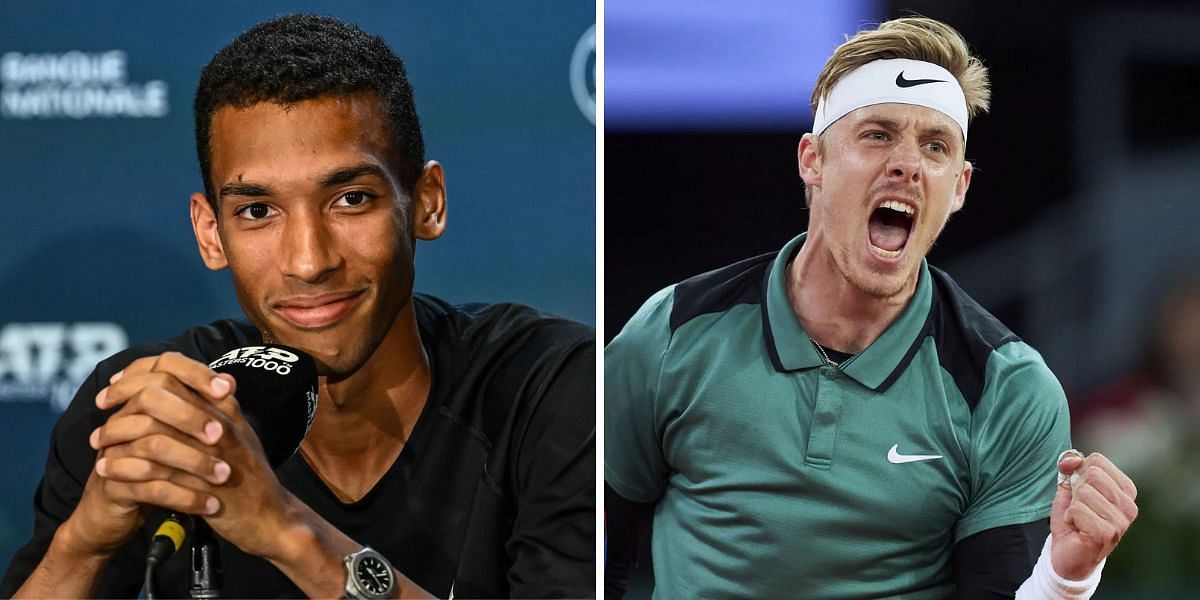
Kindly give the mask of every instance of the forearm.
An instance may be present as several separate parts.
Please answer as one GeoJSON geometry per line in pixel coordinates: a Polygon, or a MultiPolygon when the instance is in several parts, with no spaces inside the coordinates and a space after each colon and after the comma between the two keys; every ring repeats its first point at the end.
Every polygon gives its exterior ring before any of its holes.
{"type": "Polygon", "coordinates": [[[28,578],[12,597],[17,598],[84,598],[91,597],[101,573],[111,557],[111,554],[89,552],[79,547],[71,532],[68,521],[59,527],[44,557],[28,578]]]}
{"type": "Polygon", "coordinates": [[[635,503],[622,497],[606,483],[605,488],[606,531],[607,538],[604,587],[605,597],[620,599],[625,593],[629,578],[636,565],[642,536],[649,530],[653,517],[655,505],[651,503],[635,503]]]}
{"type": "Polygon", "coordinates": [[[1098,586],[1106,559],[1102,560],[1087,577],[1081,580],[1069,580],[1057,574],[1051,563],[1052,536],[1047,536],[1040,555],[1030,576],[1017,591],[1015,597],[1018,600],[1086,600],[1093,595],[1098,586]]]}
{"type": "MultiPolygon", "coordinates": [[[[293,498],[289,521],[281,530],[277,555],[266,557],[269,561],[299,587],[306,596],[314,598],[343,598],[347,574],[343,562],[344,557],[361,549],[363,545],[348,537],[301,502],[293,498]]],[[[404,575],[393,569],[397,581],[396,598],[435,598],[404,575]]]]}
{"type": "Polygon", "coordinates": [[[1012,598],[1014,591],[1028,576],[1033,569],[1043,542],[1049,531],[1048,518],[1036,521],[993,528],[977,533],[958,542],[955,547],[952,562],[960,598],[1012,598]]]}

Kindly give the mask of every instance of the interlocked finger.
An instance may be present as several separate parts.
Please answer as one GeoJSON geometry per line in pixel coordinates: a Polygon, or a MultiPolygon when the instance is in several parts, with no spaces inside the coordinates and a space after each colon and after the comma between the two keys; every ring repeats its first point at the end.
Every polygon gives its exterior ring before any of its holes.
{"type": "Polygon", "coordinates": [[[210,401],[220,399],[232,393],[236,383],[230,375],[219,375],[210,369],[204,363],[188,358],[177,352],[169,352],[158,356],[148,357],[137,360],[110,378],[110,385],[101,391],[96,402],[100,408],[107,408],[119,404],[141,385],[148,381],[165,388],[171,389],[166,380],[174,381],[179,387],[210,401]],[[146,379],[152,375],[160,376],[146,379]]]}
{"type": "MultiPolygon", "coordinates": [[[[240,404],[234,396],[231,394],[219,399],[211,401],[211,406],[218,411],[223,414],[231,420],[235,421],[239,421],[243,418],[240,404]]],[[[227,374],[222,376],[228,377],[227,374]]]]}
{"type": "Polygon", "coordinates": [[[228,480],[231,470],[228,464],[208,453],[206,447],[194,447],[194,443],[179,439],[168,433],[154,433],[122,444],[106,447],[104,455],[97,462],[97,473],[107,478],[134,481],[168,478],[173,471],[191,475],[215,485],[221,484],[228,480]]]}
{"type": "MultiPolygon", "coordinates": [[[[108,445],[123,443],[160,430],[159,426],[166,426],[206,444],[215,444],[224,429],[220,416],[210,408],[204,407],[201,402],[194,401],[161,387],[151,386],[142,389],[102,426],[93,437],[93,447],[98,449],[108,445]]],[[[186,397],[191,395],[183,391],[186,397]]]]}
{"type": "Polygon", "coordinates": [[[170,481],[191,489],[201,490],[212,484],[217,486],[227,479],[229,471],[228,466],[217,468],[217,461],[211,461],[213,466],[208,469],[210,473],[206,481],[190,473],[143,458],[130,456],[124,457],[114,457],[110,456],[99,459],[96,464],[97,474],[110,481],[120,481],[129,483],[162,480],[170,481]]]}
{"type": "Polygon", "coordinates": [[[141,482],[129,482],[106,480],[104,484],[104,490],[110,497],[123,502],[154,505],[178,512],[208,515],[215,514],[220,507],[220,502],[210,494],[186,487],[167,480],[156,480],[141,482]]]}

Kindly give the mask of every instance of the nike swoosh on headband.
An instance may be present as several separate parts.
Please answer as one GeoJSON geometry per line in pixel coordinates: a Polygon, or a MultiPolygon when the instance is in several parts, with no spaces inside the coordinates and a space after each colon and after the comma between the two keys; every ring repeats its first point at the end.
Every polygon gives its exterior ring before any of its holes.
{"type": "Polygon", "coordinates": [[[927,79],[905,79],[903,70],[897,76],[895,82],[898,87],[907,88],[930,83],[945,82],[945,80],[927,79]]]}
{"type": "Polygon", "coordinates": [[[943,113],[958,124],[966,140],[969,121],[969,113],[964,93],[953,74],[940,65],[911,59],[879,59],[860,66],[841,77],[819,101],[813,116],[812,134],[819,135],[835,122],[856,109],[876,104],[897,103],[921,106],[943,113]],[[917,77],[907,78],[908,73],[917,73],[917,77]],[[941,83],[941,85],[925,85],[931,83],[941,83]]]}

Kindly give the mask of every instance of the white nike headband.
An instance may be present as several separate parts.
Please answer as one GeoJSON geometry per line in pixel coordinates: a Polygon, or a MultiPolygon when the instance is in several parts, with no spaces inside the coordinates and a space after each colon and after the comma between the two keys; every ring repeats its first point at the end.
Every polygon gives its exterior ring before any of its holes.
{"type": "Polygon", "coordinates": [[[885,103],[900,103],[924,106],[943,113],[960,125],[965,142],[968,128],[968,114],[965,96],[955,77],[943,67],[931,63],[908,59],[881,59],[864,64],[842,77],[824,98],[820,99],[814,116],[813,133],[819,135],[830,125],[853,110],[867,106],[885,103]]]}

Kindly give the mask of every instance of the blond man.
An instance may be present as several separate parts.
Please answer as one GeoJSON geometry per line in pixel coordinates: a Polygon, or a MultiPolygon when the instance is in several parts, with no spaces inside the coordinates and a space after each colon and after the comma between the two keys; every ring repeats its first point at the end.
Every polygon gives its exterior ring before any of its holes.
{"type": "Polygon", "coordinates": [[[1103,456],[1072,454],[1066,396],[1039,354],[978,305],[944,273],[926,264],[925,257],[952,213],[962,208],[973,169],[964,156],[970,118],[988,109],[988,73],[957,32],[934,19],[904,18],[861,32],[836,49],[818,78],[813,97],[814,127],[799,143],[798,162],[810,212],[809,229],[775,253],[751,258],[670,286],[651,297],[605,350],[605,470],[608,537],[607,592],[619,596],[641,532],[652,523],[656,598],[793,597],[822,598],[986,596],[1087,597],[1095,589],[1104,560],[1137,514],[1133,483],[1103,456]],[[1057,477],[1075,475],[1056,491],[1057,477]]]}

